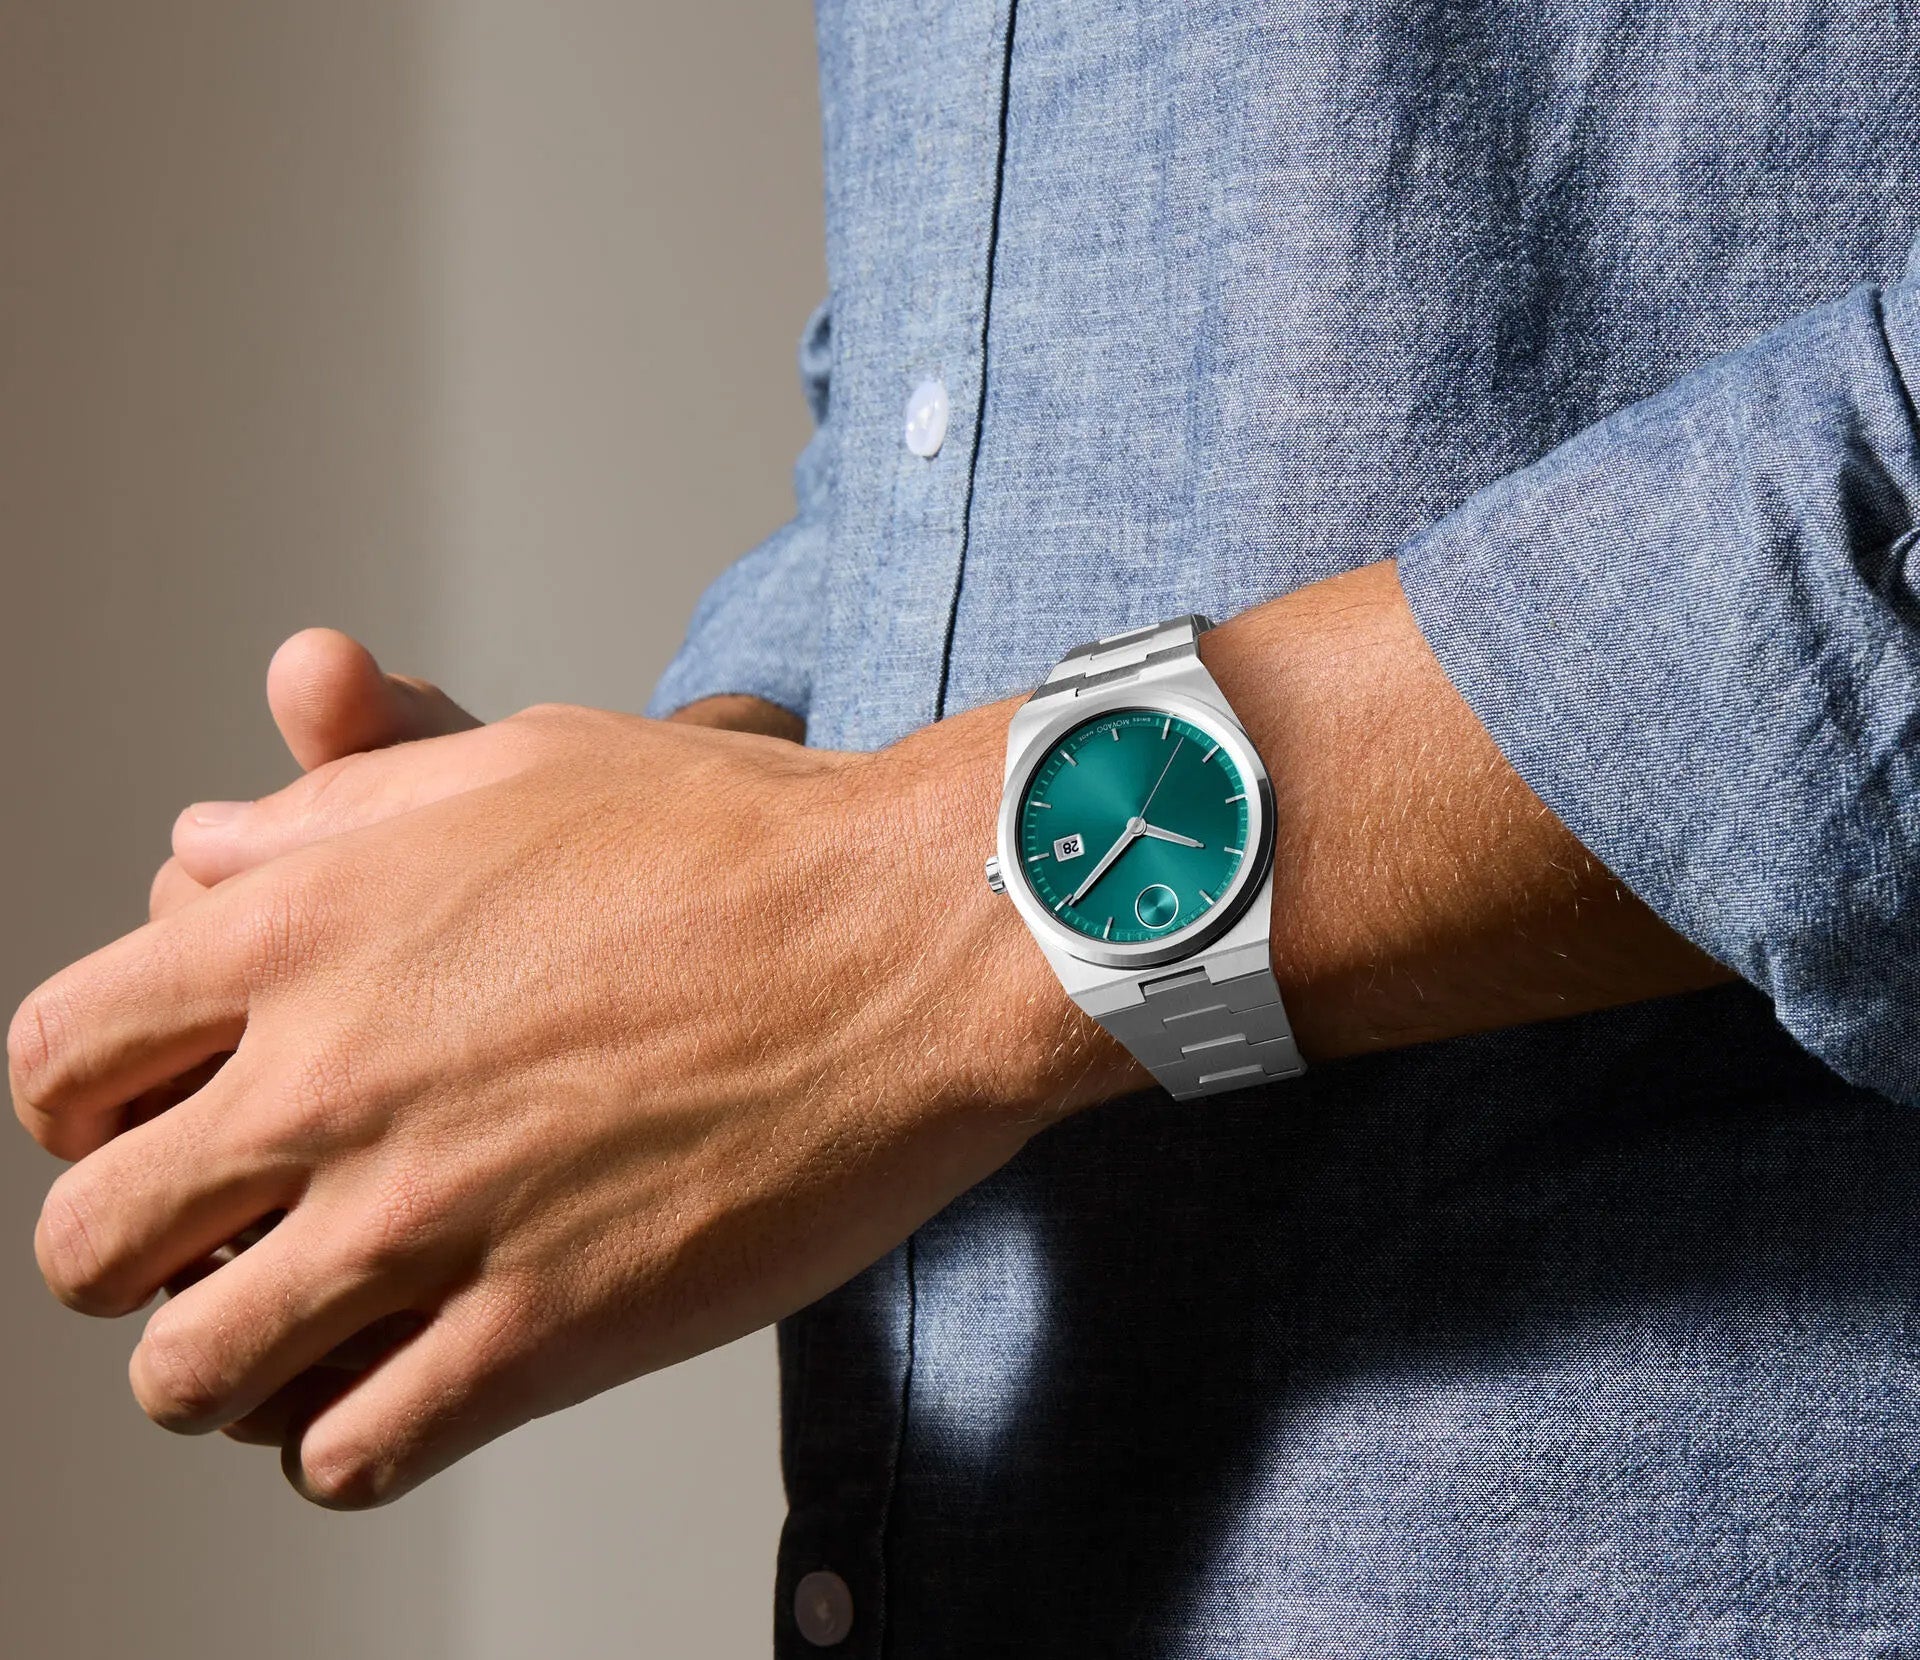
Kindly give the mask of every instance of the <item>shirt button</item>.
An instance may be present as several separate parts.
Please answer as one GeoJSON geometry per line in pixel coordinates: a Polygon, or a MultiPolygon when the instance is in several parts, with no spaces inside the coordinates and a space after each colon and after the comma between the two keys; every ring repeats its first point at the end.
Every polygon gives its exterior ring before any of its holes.
{"type": "Polygon", "coordinates": [[[946,435],[950,412],[950,402],[947,390],[940,379],[928,379],[915,387],[907,403],[905,414],[905,445],[916,457],[933,458],[941,448],[946,435]]]}
{"type": "Polygon", "coordinates": [[[853,1623],[853,1603],[848,1585],[836,1572],[820,1570],[806,1574],[796,1585],[793,1604],[795,1620],[802,1637],[814,1647],[829,1647],[839,1644],[850,1634],[853,1623]]]}

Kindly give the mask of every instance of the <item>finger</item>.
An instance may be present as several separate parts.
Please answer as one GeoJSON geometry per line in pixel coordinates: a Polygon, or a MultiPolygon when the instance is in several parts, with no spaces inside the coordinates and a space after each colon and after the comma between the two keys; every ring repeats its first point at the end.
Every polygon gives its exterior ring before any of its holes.
{"type": "Polygon", "coordinates": [[[215,1076],[230,1057],[230,1052],[222,1051],[163,1084],[141,1092],[120,1109],[114,1129],[106,1139],[149,1121],[196,1094],[215,1076]]]}
{"type": "Polygon", "coordinates": [[[281,951],[294,923],[257,894],[235,890],[229,896],[216,895],[127,935],[50,978],[28,996],[14,1016],[8,1038],[10,1084],[17,1117],[41,1145],[65,1159],[81,1158],[119,1131],[128,1102],[238,1045],[247,1018],[249,963],[266,946],[281,951]]]}
{"type": "Polygon", "coordinates": [[[275,794],[250,803],[198,803],[184,810],[174,826],[173,849],[184,871],[209,888],[249,869],[312,843],[379,823],[413,809],[508,777],[525,764],[521,729],[495,726],[367,755],[358,755],[320,767],[275,794]]]}
{"type": "Polygon", "coordinates": [[[216,1249],[297,1198],[305,1176],[290,1160],[263,1156],[257,1140],[233,1134],[232,1115],[243,1108],[242,1091],[230,1073],[196,1097],[110,1141],[57,1179],[46,1197],[34,1235],[36,1257],[49,1288],[69,1308],[109,1318],[140,1308],[169,1280],[182,1280],[216,1249]]]}
{"type": "Polygon", "coordinates": [[[165,1282],[167,1295],[178,1296],[232,1260],[243,1250],[256,1243],[282,1221],[286,1214],[285,1209],[274,1209],[266,1213],[224,1243],[186,1267],[168,1276],[165,1282]]]}
{"type": "Polygon", "coordinates": [[[207,888],[188,874],[176,858],[169,858],[159,869],[150,887],[149,906],[149,921],[159,921],[205,895],[207,888]]]}
{"type": "Polygon", "coordinates": [[[402,1309],[419,1289],[426,1270],[416,1264],[409,1272],[358,1246],[323,1206],[298,1205],[274,1231],[155,1311],[129,1363],[129,1380],[142,1409],[160,1426],[182,1433],[204,1433],[236,1421],[252,1412],[371,1324],[402,1309]]]}
{"type": "Polygon", "coordinates": [[[305,770],[351,755],[404,742],[462,731],[481,724],[437,688],[422,680],[382,673],[371,652],[349,636],[333,629],[311,628],[292,636],[278,649],[268,669],[268,702],[278,727],[297,763],[305,770]]]}
{"type": "Polygon", "coordinates": [[[354,1384],[356,1373],[319,1366],[309,1369],[269,1397],[263,1404],[220,1428],[223,1435],[242,1444],[280,1448],[310,1420],[354,1384]]]}
{"type": "Polygon", "coordinates": [[[273,1393],[264,1403],[221,1428],[224,1434],[244,1444],[283,1446],[295,1421],[311,1420],[320,1406],[338,1398],[361,1375],[419,1332],[426,1318],[411,1309],[386,1316],[342,1342],[309,1369],[273,1393]]]}
{"type": "Polygon", "coordinates": [[[507,1430],[556,1404],[539,1398],[532,1384],[531,1348],[523,1326],[504,1305],[477,1286],[444,1305],[420,1332],[290,1435],[283,1449],[282,1470],[300,1495],[328,1509],[356,1510],[390,1502],[507,1430]]]}

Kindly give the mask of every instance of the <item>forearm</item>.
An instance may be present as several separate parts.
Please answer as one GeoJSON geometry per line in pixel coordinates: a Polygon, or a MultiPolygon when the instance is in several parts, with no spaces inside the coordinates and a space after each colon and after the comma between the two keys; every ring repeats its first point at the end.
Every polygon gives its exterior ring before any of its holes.
{"type": "MultiPolygon", "coordinates": [[[[1729,974],[1664,925],[1583,848],[1512,770],[1427,647],[1387,561],[1257,606],[1202,637],[1202,657],[1244,723],[1272,778],[1275,810],[1273,965],[1302,1051],[1312,1062],[1503,1027],[1709,985],[1729,974]]],[[[1150,1082],[1121,1048],[1071,1004],[1010,904],[986,890],[981,865],[991,849],[1013,699],[948,718],[874,755],[807,754],[823,780],[808,808],[824,871],[801,915],[829,896],[824,926],[796,945],[822,995],[872,1029],[866,1044],[912,1080],[907,1093],[996,1102],[1025,1117],[1072,1109],[1150,1082]]],[[[181,848],[207,883],[341,827],[294,809],[272,836],[254,822],[193,829],[181,848]]],[[[799,742],[805,726],[792,712],[758,697],[723,694],[684,706],[673,722],[799,742]]],[[[762,910],[791,909],[795,870],[776,868],[762,910]]],[[[318,799],[351,822],[369,810],[336,781],[318,799]]],[[[458,775],[435,783],[415,767],[412,800],[483,780],[458,775]]]]}
{"type": "Polygon", "coordinates": [[[1277,820],[1274,954],[1300,1039],[1309,1056],[1328,1058],[1508,1026],[1702,987],[1731,977],[1650,913],[1577,841],[1515,774],[1438,666],[1405,604],[1391,563],[1380,563],[1258,608],[1209,637],[1202,654],[1246,724],[1273,777],[1277,820]]]}
{"type": "MultiPolygon", "coordinates": [[[[1730,976],[1647,911],[1545,808],[1507,764],[1430,654],[1401,595],[1392,565],[1382,562],[1252,609],[1204,637],[1203,658],[1244,722],[1272,777],[1276,806],[1273,964],[1304,1054],[1318,1061],[1513,1025],[1705,986],[1730,976]]],[[[980,1044],[1026,1051],[1029,1087],[1070,1107],[1145,1084],[1146,1075],[1069,1005],[1011,907],[988,893],[977,874],[990,845],[1012,701],[944,721],[895,747],[882,764],[902,771],[923,798],[923,841],[972,962],[1003,994],[980,1020],[980,1044]]],[[[1023,1056],[1005,1056],[1017,1075],[1023,1056]]]]}

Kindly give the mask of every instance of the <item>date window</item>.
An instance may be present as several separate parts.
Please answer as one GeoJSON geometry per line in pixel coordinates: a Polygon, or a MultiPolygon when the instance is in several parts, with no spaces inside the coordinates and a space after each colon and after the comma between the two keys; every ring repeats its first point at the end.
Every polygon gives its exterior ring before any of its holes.
{"type": "Polygon", "coordinates": [[[1085,850],[1082,836],[1076,833],[1055,840],[1053,844],[1053,856],[1057,862],[1067,862],[1083,856],[1085,850]]]}

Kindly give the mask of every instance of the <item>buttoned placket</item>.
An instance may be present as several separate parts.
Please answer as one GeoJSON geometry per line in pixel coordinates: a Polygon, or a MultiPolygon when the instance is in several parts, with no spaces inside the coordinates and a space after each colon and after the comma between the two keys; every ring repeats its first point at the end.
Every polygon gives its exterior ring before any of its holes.
{"type": "MultiPolygon", "coordinates": [[[[992,269],[1016,0],[943,7],[938,23],[867,0],[867,18],[838,20],[832,40],[862,43],[858,62],[837,59],[823,38],[822,72],[828,106],[890,111],[892,120],[827,134],[835,349],[832,395],[837,447],[832,537],[839,561],[828,582],[816,706],[838,714],[808,734],[812,743],[874,748],[940,714],[952,623],[963,571],[988,351],[992,269]],[[836,239],[832,201],[844,178],[861,181],[859,208],[847,207],[858,252],[836,239]],[[897,79],[897,97],[871,84],[883,72],[897,79]],[[869,264],[874,246],[890,255],[878,271],[869,264]],[[841,78],[864,80],[857,94],[841,78]]],[[[911,1402],[914,1310],[912,1241],[781,1327],[783,1442],[789,1512],[781,1543],[775,1602],[776,1655],[786,1660],[823,1654],[879,1660],[886,1642],[886,1529],[911,1402]]]]}
{"type": "Polygon", "coordinates": [[[937,718],[964,559],[986,382],[991,287],[1014,3],[994,0],[943,7],[931,18],[868,2],[860,19],[839,19],[833,41],[860,41],[859,58],[842,60],[823,42],[822,70],[829,100],[869,114],[857,129],[828,131],[830,221],[829,261],[834,292],[836,468],[831,541],[835,562],[827,587],[815,704],[825,713],[814,743],[873,749],[937,718]]]}

